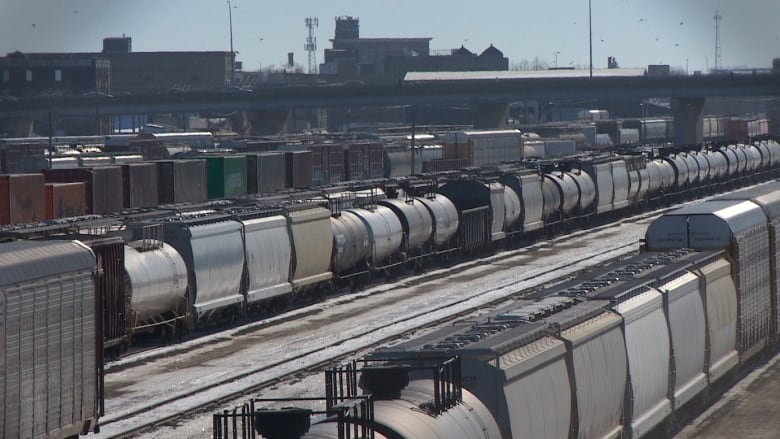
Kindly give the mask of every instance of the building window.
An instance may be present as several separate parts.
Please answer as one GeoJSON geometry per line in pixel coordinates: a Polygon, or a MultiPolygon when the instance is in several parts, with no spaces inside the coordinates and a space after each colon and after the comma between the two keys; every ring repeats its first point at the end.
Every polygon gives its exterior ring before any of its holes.
{"type": "Polygon", "coordinates": [[[32,71],[30,70],[26,70],[26,81],[28,82],[32,82],[32,71]]]}
{"type": "Polygon", "coordinates": [[[4,70],[2,74],[2,78],[3,82],[9,82],[10,80],[10,73],[8,70],[4,70]]]}
{"type": "Polygon", "coordinates": [[[54,74],[54,80],[58,82],[62,81],[62,70],[60,69],[55,69],[54,74]]]}

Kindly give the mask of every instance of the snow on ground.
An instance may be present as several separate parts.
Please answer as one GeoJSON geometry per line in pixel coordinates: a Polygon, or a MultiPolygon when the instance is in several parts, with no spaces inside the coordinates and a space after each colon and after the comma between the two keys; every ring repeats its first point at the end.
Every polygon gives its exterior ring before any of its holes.
{"type": "MultiPolygon", "coordinates": [[[[390,284],[378,285],[355,294],[344,295],[244,326],[172,346],[155,349],[111,364],[105,377],[107,396],[105,422],[199,387],[255,369],[263,372],[195,395],[187,400],[167,404],[130,422],[119,422],[105,425],[95,437],[113,437],[142,420],[153,419],[161,413],[188,411],[223,394],[341,355],[367,348],[444,317],[473,308],[524,289],[555,282],[562,274],[558,267],[569,273],[637,249],[650,218],[636,223],[620,223],[594,231],[581,232],[516,251],[500,253],[481,261],[464,263],[454,269],[440,269],[390,284]],[[441,311],[442,306],[458,303],[441,311]],[[264,369],[281,362],[279,367],[264,369]]],[[[172,437],[211,437],[211,416],[200,415],[175,427],[164,427],[142,436],[151,438],[172,437]]],[[[299,382],[279,384],[265,396],[321,395],[324,391],[322,373],[299,382]]]]}

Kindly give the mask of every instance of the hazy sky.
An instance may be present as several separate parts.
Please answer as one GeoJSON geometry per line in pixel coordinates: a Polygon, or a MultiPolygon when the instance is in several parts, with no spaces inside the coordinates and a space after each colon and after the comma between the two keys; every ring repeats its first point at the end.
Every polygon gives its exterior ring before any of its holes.
{"type": "MultiPolygon", "coordinates": [[[[588,64],[588,0],[503,0],[482,2],[471,0],[396,0],[383,2],[366,0],[232,0],[234,47],[246,70],[285,63],[289,52],[294,52],[296,63],[307,66],[307,54],[303,48],[307,34],[303,18],[310,16],[319,18],[317,61],[323,61],[323,49],[330,46],[336,16],[348,15],[360,18],[362,37],[432,37],[431,50],[451,49],[463,45],[478,53],[492,43],[510,59],[510,64],[537,56],[552,64],[556,53],[559,66],[588,64]]],[[[605,67],[607,56],[615,56],[621,67],[637,67],[660,62],[685,69],[688,60],[690,71],[713,67],[715,60],[715,27],[713,17],[717,8],[723,17],[721,24],[722,65],[768,67],[773,57],[780,57],[780,0],[592,0],[594,67],[605,67]]],[[[103,36],[132,36],[133,51],[180,50],[229,50],[228,4],[223,0],[0,0],[0,55],[14,51],[31,52],[100,51],[103,36]]]]}

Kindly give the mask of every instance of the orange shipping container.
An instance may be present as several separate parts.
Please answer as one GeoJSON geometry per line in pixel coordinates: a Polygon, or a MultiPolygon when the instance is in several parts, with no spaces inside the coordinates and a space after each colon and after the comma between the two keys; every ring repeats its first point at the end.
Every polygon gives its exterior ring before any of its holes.
{"type": "Polygon", "coordinates": [[[86,215],[86,195],[84,183],[78,182],[74,183],[45,183],[45,211],[47,219],[63,218],[86,215]]]}
{"type": "Polygon", "coordinates": [[[0,175],[0,224],[7,224],[26,223],[38,221],[45,219],[44,197],[44,178],[42,174],[12,174],[8,175],[0,175]]]}

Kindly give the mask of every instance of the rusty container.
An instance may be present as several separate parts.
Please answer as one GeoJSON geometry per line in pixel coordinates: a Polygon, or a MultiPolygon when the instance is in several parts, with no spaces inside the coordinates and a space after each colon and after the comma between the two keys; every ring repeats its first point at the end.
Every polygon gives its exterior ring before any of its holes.
{"type": "Polygon", "coordinates": [[[9,175],[0,175],[0,224],[6,224],[27,223],[45,220],[45,212],[44,177],[40,174],[11,174],[9,175]]]}
{"type": "Polygon", "coordinates": [[[74,183],[45,183],[45,215],[47,219],[65,218],[86,215],[86,195],[84,183],[80,182],[74,183]]]}

